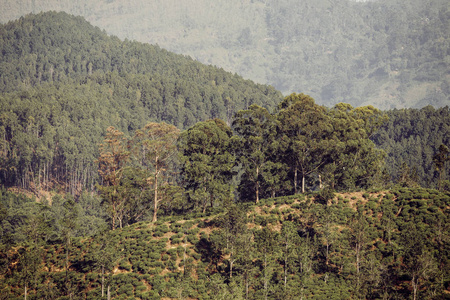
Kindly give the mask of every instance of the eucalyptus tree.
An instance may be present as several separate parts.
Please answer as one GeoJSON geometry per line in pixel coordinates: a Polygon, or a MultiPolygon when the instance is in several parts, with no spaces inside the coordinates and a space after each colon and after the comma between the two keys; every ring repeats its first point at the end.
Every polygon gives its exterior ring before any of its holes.
{"type": "Polygon", "coordinates": [[[328,113],[333,128],[330,138],[330,149],[334,150],[327,153],[327,161],[321,171],[324,183],[334,189],[348,190],[357,187],[361,187],[366,188],[380,180],[382,175],[384,156],[384,151],[376,149],[374,143],[369,139],[386,120],[386,116],[380,111],[370,106],[354,108],[349,104],[339,103],[332,108],[328,113]]]}
{"type": "Polygon", "coordinates": [[[108,275],[112,273],[114,266],[120,258],[120,251],[118,251],[117,246],[111,235],[107,231],[106,234],[101,234],[94,237],[86,257],[93,263],[92,267],[96,268],[101,270],[101,296],[103,299],[105,292],[105,285],[107,284],[109,289],[109,282],[107,281],[108,275]]]}
{"type": "Polygon", "coordinates": [[[160,186],[168,184],[169,175],[173,175],[174,171],[173,166],[173,161],[176,157],[177,151],[177,142],[180,132],[178,128],[173,125],[168,124],[164,122],[159,123],[149,122],[143,129],[136,131],[135,138],[139,139],[138,145],[142,158],[142,162],[149,170],[151,174],[147,179],[147,184],[153,186],[154,197],[153,202],[153,215],[152,222],[156,222],[159,204],[162,200],[159,194],[159,190],[160,186]]]}
{"type": "Polygon", "coordinates": [[[280,123],[280,131],[282,134],[281,140],[286,140],[285,155],[286,163],[291,166],[294,177],[293,181],[294,185],[294,192],[297,193],[298,177],[298,173],[300,173],[301,179],[301,190],[304,194],[306,190],[306,177],[316,172],[326,163],[327,156],[331,149],[332,141],[331,135],[332,129],[330,117],[327,115],[325,107],[316,104],[313,98],[304,94],[297,94],[293,93],[285,98],[279,105],[278,119],[280,123]]]}
{"type": "Polygon", "coordinates": [[[448,147],[444,145],[440,145],[439,147],[439,151],[433,156],[433,161],[435,168],[439,173],[439,190],[442,191],[442,183],[445,178],[445,175],[446,165],[449,160],[450,162],[450,158],[449,151],[448,147]]]}
{"type": "Polygon", "coordinates": [[[65,289],[66,295],[72,297],[71,285],[73,285],[69,281],[69,253],[72,247],[72,240],[76,230],[79,225],[78,222],[78,211],[77,206],[73,198],[70,196],[63,204],[62,218],[60,219],[61,231],[62,238],[65,244],[65,289]]]}
{"type": "Polygon", "coordinates": [[[412,300],[420,299],[421,288],[424,283],[425,282],[434,280],[438,270],[438,265],[431,249],[427,246],[426,241],[428,240],[426,230],[423,223],[415,224],[413,221],[407,224],[405,229],[401,232],[400,241],[403,252],[403,264],[402,268],[405,274],[409,277],[412,291],[412,300]]]}
{"type": "Polygon", "coordinates": [[[124,211],[126,202],[126,197],[121,196],[120,181],[130,155],[130,153],[127,148],[127,141],[123,136],[123,132],[120,131],[111,126],[109,126],[104,141],[99,147],[98,170],[101,177],[103,185],[98,185],[98,188],[103,200],[102,202],[111,218],[112,231],[116,226],[116,221],[124,211]]]}
{"type": "Polygon", "coordinates": [[[299,247],[300,243],[300,238],[295,224],[291,221],[285,221],[282,226],[279,237],[281,256],[280,256],[283,266],[283,274],[284,290],[286,291],[288,284],[288,280],[289,274],[295,272],[296,260],[298,256],[299,247]]]}
{"type": "Polygon", "coordinates": [[[191,203],[196,207],[202,207],[204,213],[209,200],[211,207],[213,207],[215,198],[223,201],[231,200],[232,190],[231,181],[235,164],[235,157],[231,151],[231,141],[232,133],[230,127],[223,121],[218,119],[214,119],[198,123],[181,134],[179,143],[181,166],[181,175],[185,183],[188,197],[191,203]]]}
{"type": "Polygon", "coordinates": [[[248,229],[246,225],[246,215],[245,211],[241,208],[235,205],[230,205],[227,209],[224,216],[219,220],[221,229],[222,242],[222,246],[226,249],[229,254],[229,258],[228,258],[230,270],[229,276],[231,280],[233,276],[233,267],[235,263],[243,256],[247,256],[249,253],[244,252],[246,247],[247,239],[248,229]]]}
{"type": "Polygon", "coordinates": [[[276,119],[264,108],[257,105],[252,105],[246,110],[237,111],[233,121],[232,127],[236,135],[234,144],[235,152],[239,162],[242,166],[246,179],[252,183],[252,189],[255,194],[255,202],[259,202],[262,186],[266,183],[271,183],[274,192],[277,188],[274,186],[281,183],[281,179],[277,177],[277,173],[271,171],[271,169],[281,168],[279,161],[275,161],[273,156],[275,147],[276,127],[276,119]]]}
{"type": "Polygon", "coordinates": [[[279,251],[278,240],[278,234],[266,226],[260,230],[256,231],[254,236],[258,258],[260,262],[262,270],[261,281],[263,288],[262,294],[263,292],[264,299],[268,300],[271,279],[274,274],[275,263],[276,259],[276,255],[279,251]]]}

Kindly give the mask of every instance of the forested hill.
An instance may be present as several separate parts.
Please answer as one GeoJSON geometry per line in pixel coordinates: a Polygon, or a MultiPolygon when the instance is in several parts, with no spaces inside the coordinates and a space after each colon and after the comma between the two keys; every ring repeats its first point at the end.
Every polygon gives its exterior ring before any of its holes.
{"type": "MultiPolygon", "coordinates": [[[[95,79],[111,72],[117,72],[124,79],[128,74],[143,74],[165,100],[168,111],[178,95],[182,95],[191,100],[189,109],[195,113],[200,108],[198,119],[208,117],[222,117],[227,120],[227,110],[232,111],[244,107],[239,105],[257,102],[265,106],[273,106],[282,96],[271,87],[255,84],[218,68],[201,64],[188,57],[169,52],[156,46],[134,42],[120,40],[91,25],[81,17],[74,17],[64,13],[49,12],[24,17],[0,27],[1,46],[2,59],[0,63],[0,92],[29,89],[45,82],[67,82],[74,79],[82,81],[89,78],[102,84],[101,80],[95,79]],[[196,107],[198,102],[203,102],[206,107],[196,107]],[[226,99],[226,110],[223,106],[226,99]],[[216,91],[218,95],[211,95],[216,91]],[[205,103],[207,99],[212,103],[205,103]]],[[[185,120],[187,126],[193,124],[194,119],[185,120]]],[[[135,78],[127,78],[126,82],[133,82],[135,78]]],[[[147,101],[141,97],[140,102],[147,101]]]]}
{"type": "Polygon", "coordinates": [[[0,152],[1,158],[0,175],[2,182],[18,184],[29,187],[30,177],[40,173],[38,183],[49,176],[57,180],[68,180],[68,172],[72,173],[70,182],[83,182],[88,185],[98,168],[93,166],[98,154],[98,145],[108,126],[114,126],[127,135],[142,127],[149,121],[164,121],[185,129],[200,121],[217,117],[227,121],[238,111],[252,104],[273,108],[283,97],[271,86],[259,85],[215,67],[206,66],[187,57],[171,53],[158,47],[137,42],[123,41],[110,36],[86,22],[83,18],[71,16],[65,13],[48,12],[35,15],[30,15],[0,26],[0,152]]]}
{"type": "Polygon", "coordinates": [[[84,16],[89,22],[119,37],[158,45],[171,51],[189,55],[202,62],[219,66],[261,83],[269,83],[284,93],[301,92],[311,95],[320,104],[331,106],[339,102],[345,102],[357,106],[370,104],[382,109],[409,107],[421,108],[427,105],[444,106],[450,103],[450,78],[448,74],[450,58],[450,9],[447,0],[388,0],[366,1],[342,0],[285,0],[281,1],[249,0],[217,0],[213,2],[202,0],[181,1],[173,0],[136,1],[114,0],[57,0],[40,1],[24,0],[0,0],[0,6],[6,8],[1,12],[0,23],[15,19],[27,13],[54,10],[63,10],[72,14],[84,16]]]}

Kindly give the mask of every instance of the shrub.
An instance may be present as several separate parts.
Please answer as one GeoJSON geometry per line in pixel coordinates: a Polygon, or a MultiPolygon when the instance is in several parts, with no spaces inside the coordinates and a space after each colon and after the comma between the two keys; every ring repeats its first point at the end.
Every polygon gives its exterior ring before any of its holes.
{"type": "Polygon", "coordinates": [[[295,199],[293,198],[288,198],[290,199],[286,199],[285,204],[290,205],[292,205],[295,201],[295,199]]]}
{"type": "Polygon", "coordinates": [[[192,252],[192,257],[196,260],[200,260],[201,258],[201,254],[196,252],[194,252],[193,254],[192,252]]]}
{"type": "Polygon", "coordinates": [[[205,228],[209,226],[205,223],[206,222],[202,220],[201,222],[200,220],[197,226],[199,228],[205,228]]]}
{"type": "Polygon", "coordinates": [[[176,264],[176,261],[174,261],[170,260],[167,264],[167,268],[171,271],[176,271],[178,268],[176,264]]]}
{"type": "Polygon", "coordinates": [[[278,207],[275,208],[270,211],[271,214],[276,214],[276,215],[280,214],[280,212],[278,208],[278,207]]]}
{"type": "Polygon", "coordinates": [[[197,235],[199,233],[200,229],[198,228],[192,228],[194,229],[190,229],[186,231],[186,234],[191,235],[197,235]]]}
{"type": "Polygon", "coordinates": [[[269,216],[267,219],[267,223],[270,224],[277,224],[280,219],[278,215],[271,215],[273,216],[269,216]]]}
{"type": "Polygon", "coordinates": [[[199,241],[196,235],[191,234],[187,236],[187,241],[192,244],[195,244],[199,241]]]}
{"type": "Polygon", "coordinates": [[[157,252],[153,252],[149,253],[149,259],[154,260],[159,260],[161,258],[161,254],[157,252]]]}
{"type": "Polygon", "coordinates": [[[258,215],[256,216],[254,221],[256,225],[266,226],[267,224],[266,218],[262,217],[264,216],[258,215]]]}
{"type": "Polygon", "coordinates": [[[291,208],[295,209],[299,209],[299,211],[302,207],[302,205],[300,203],[296,203],[292,205],[291,208]]]}
{"type": "Polygon", "coordinates": [[[143,285],[137,285],[135,289],[138,294],[138,292],[140,293],[144,292],[147,288],[143,285]]]}
{"type": "Polygon", "coordinates": [[[122,260],[119,265],[119,269],[125,270],[127,271],[131,271],[131,266],[128,261],[122,260]]]}
{"type": "Polygon", "coordinates": [[[161,231],[158,230],[154,232],[153,235],[155,237],[161,237],[165,234],[161,231]]]}
{"type": "Polygon", "coordinates": [[[174,244],[179,244],[183,241],[179,238],[175,238],[171,237],[171,243],[174,244]]]}

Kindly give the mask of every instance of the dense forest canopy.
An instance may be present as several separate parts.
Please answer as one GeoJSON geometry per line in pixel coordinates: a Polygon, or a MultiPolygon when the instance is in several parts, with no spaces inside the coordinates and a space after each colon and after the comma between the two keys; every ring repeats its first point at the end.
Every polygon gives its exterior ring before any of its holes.
{"type": "Polygon", "coordinates": [[[429,104],[437,107],[449,104],[450,18],[448,0],[416,0],[412,1],[392,0],[362,1],[338,0],[287,0],[279,1],[247,0],[217,1],[213,3],[204,0],[184,1],[168,0],[148,1],[67,1],[1,0],[3,10],[0,21],[7,22],[31,12],[55,10],[83,16],[91,23],[121,38],[156,44],[171,51],[188,55],[204,63],[216,65],[261,83],[271,84],[286,95],[300,91],[310,95],[319,103],[330,107],[340,102],[350,103],[354,106],[373,105],[381,109],[410,107],[421,108],[429,104]]]}
{"type": "MultiPolygon", "coordinates": [[[[419,185],[437,188],[439,185],[439,177],[441,172],[445,172],[446,177],[449,173],[446,162],[440,169],[436,164],[435,157],[440,151],[439,148],[443,145],[448,147],[450,144],[450,108],[447,106],[442,108],[436,109],[431,106],[427,106],[419,110],[415,109],[411,109],[391,110],[386,112],[389,119],[372,138],[375,143],[388,154],[386,158],[386,164],[392,177],[392,179],[407,186],[415,186],[419,185]]],[[[447,176],[446,180],[450,180],[447,176]]]]}
{"type": "Polygon", "coordinates": [[[120,40],[109,36],[80,18],[53,12],[27,17],[0,27],[2,61],[0,61],[1,119],[0,131],[2,160],[1,173],[2,182],[33,189],[62,181],[68,184],[72,192],[92,185],[97,170],[93,163],[98,154],[97,144],[101,141],[107,127],[114,126],[130,135],[150,121],[164,121],[185,129],[202,120],[220,118],[230,123],[235,111],[253,104],[272,107],[282,99],[281,94],[271,87],[254,83],[215,67],[203,65],[189,58],[163,50],[156,46],[120,40]]]}

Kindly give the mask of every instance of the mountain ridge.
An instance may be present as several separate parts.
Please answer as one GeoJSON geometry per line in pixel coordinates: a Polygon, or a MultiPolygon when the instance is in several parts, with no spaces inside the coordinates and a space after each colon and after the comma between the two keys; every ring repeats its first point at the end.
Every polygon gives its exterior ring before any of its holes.
{"type": "Polygon", "coordinates": [[[429,104],[439,107],[449,104],[450,84],[449,65],[450,49],[446,46],[449,39],[448,29],[450,12],[444,0],[417,1],[405,3],[395,0],[386,0],[359,2],[351,1],[286,1],[274,3],[263,1],[224,1],[211,4],[202,0],[198,0],[180,3],[152,2],[97,1],[53,2],[40,3],[28,0],[17,2],[3,0],[10,9],[1,20],[6,21],[32,11],[36,12],[51,9],[68,11],[73,14],[82,15],[90,22],[120,37],[158,45],[171,51],[188,55],[204,63],[216,65],[260,83],[269,83],[285,94],[292,92],[301,92],[311,95],[321,104],[332,106],[339,102],[349,103],[354,106],[373,105],[381,109],[401,108],[405,107],[420,108],[429,104]]]}

